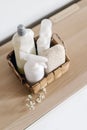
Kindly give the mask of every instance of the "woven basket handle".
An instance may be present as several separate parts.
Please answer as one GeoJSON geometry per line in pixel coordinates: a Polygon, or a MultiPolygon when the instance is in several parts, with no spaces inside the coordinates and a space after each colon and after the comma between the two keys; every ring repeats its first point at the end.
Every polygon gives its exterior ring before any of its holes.
{"type": "Polygon", "coordinates": [[[52,35],[52,39],[53,41],[55,35],[58,39],[60,41],[58,43],[63,45],[66,52],[66,48],[64,42],[61,38],[57,33],[53,33],[52,35]]]}

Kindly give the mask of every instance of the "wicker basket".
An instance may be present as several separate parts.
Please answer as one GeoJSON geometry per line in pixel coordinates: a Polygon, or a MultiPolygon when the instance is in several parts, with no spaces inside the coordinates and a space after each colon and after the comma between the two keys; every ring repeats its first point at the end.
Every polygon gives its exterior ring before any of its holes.
{"type": "MultiPolygon", "coordinates": [[[[47,87],[47,85],[51,83],[56,79],[57,79],[63,75],[64,73],[68,71],[70,63],[70,60],[68,56],[66,54],[66,59],[64,64],[63,64],[59,67],[57,68],[53,71],[47,75],[45,75],[43,79],[33,85],[29,84],[26,79],[25,76],[25,75],[20,74],[17,68],[15,57],[14,51],[10,52],[7,56],[7,59],[10,66],[14,72],[21,82],[22,84],[26,86],[29,90],[31,92],[35,93],[35,94],[39,92],[42,88],[47,87]]],[[[57,44],[63,44],[64,46],[64,43],[58,35],[56,34],[60,42],[61,43],[57,42],[55,42],[57,41],[53,39],[55,38],[52,38],[51,43],[51,47],[57,44]]],[[[36,43],[37,38],[36,36],[35,41],[36,43]]]]}

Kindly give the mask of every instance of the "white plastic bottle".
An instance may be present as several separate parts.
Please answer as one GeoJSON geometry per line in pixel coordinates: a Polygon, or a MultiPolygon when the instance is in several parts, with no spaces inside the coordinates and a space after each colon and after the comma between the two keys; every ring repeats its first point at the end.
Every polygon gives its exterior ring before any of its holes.
{"type": "Polygon", "coordinates": [[[47,49],[50,48],[50,42],[51,42],[50,38],[46,37],[39,37],[37,41],[37,45],[38,55],[40,55],[40,53],[41,53],[47,49]]]}
{"type": "Polygon", "coordinates": [[[25,60],[24,59],[27,54],[36,54],[35,46],[34,41],[34,32],[30,29],[26,29],[23,25],[19,25],[17,29],[17,32],[13,37],[12,41],[15,53],[15,55],[17,66],[21,74],[22,73],[23,74],[24,72],[23,67],[24,69],[25,60]]]}
{"type": "Polygon", "coordinates": [[[43,19],[41,22],[41,24],[39,36],[42,37],[47,37],[51,38],[52,34],[52,24],[51,20],[47,19],[43,19]]]}
{"type": "Polygon", "coordinates": [[[39,63],[37,62],[33,62],[27,61],[24,66],[24,71],[27,81],[31,83],[32,84],[33,84],[37,82],[43,78],[45,73],[44,70],[44,66],[42,63],[41,65],[39,61],[39,63]]]}
{"type": "Polygon", "coordinates": [[[40,30],[39,37],[37,41],[37,49],[39,56],[40,54],[40,53],[44,51],[49,48],[50,48],[51,39],[52,35],[52,23],[49,19],[45,19],[41,21],[41,25],[40,30]]]}

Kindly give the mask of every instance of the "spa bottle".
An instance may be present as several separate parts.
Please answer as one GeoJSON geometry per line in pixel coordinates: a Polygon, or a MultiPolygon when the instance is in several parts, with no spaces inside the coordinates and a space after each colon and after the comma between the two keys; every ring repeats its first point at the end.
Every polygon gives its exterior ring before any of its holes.
{"type": "Polygon", "coordinates": [[[36,55],[30,54],[29,54],[27,58],[26,56],[26,62],[24,66],[24,70],[25,76],[27,80],[28,81],[32,84],[37,82],[43,78],[44,76],[44,72],[45,74],[44,69],[48,68],[47,67],[47,65],[48,59],[44,57],[36,55]]]}
{"type": "Polygon", "coordinates": [[[41,22],[41,24],[39,36],[42,37],[46,37],[51,38],[52,36],[52,24],[51,20],[47,19],[43,19],[41,22]]]}
{"type": "Polygon", "coordinates": [[[51,39],[52,35],[52,23],[49,19],[46,19],[42,20],[41,24],[39,37],[37,41],[37,49],[39,56],[40,54],[40,53],[44,51],[49,48],[50,48],[51,39]]]}
{"type": "Polygon", "coordinates": [[[44,68],[43,64],[39,64],[37,61],[37,63],[33,63],[33,64],[28,61],[27,61],[24,66],[24,70],[27,81],[31,83],[32,84],[36,83],[37,82],[43,78],[44,76],[44,68]]]}
{"type": "Polygon", "coordinates": [[[25,59],[24,59],[26,55],[31,54],[36,54],[34,40],[34,32],[30,29],[26,29],[23,25],[19,25],[17,29],[17,33],[14,35],[12,40],[15,54],[16,62],[19,72],[23,74],[24,72],[24,71],[23,68],[24,70],[25,59]]]}

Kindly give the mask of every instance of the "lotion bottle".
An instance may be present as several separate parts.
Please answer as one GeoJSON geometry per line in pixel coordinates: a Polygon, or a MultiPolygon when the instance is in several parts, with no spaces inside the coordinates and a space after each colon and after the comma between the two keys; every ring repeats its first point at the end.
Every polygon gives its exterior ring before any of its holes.
{"type": "Polygon", "coordinates": [[[24,66],[24,71],[27,81],[31,83],[32,84],[33,84],[37,82],[43,78],[45,73],[44,68],[45,67],[44,64],[40,64],[40,62],[33,62],[27,61],[24,66]]]}
{"type": "Polygon", "coordinates": [[[40,53],[44,51],[49,48],[50,48],[51,39],[52,35],[52,23],[49,19],[45,19],[41,21],[41,25],[40,30],[39,37],[37,41],[37,47],[38,55],[40,55],[40,53]]]}
{"type": "Polygon", "coordinates": [[[34,41],[34,32],[30,29],[26,29],[23,25],[19,25],[17,29],[17,31],[15,35],[13,37],[12,41],[14,49],[15,54],[16,62],[19,72],[23,74],[24,72],[24,70],[23,70],[25,62],[26,62],[24,58],[25,58],[26,55],[31,54],[36,54],[35,46],[34,41]]]}

